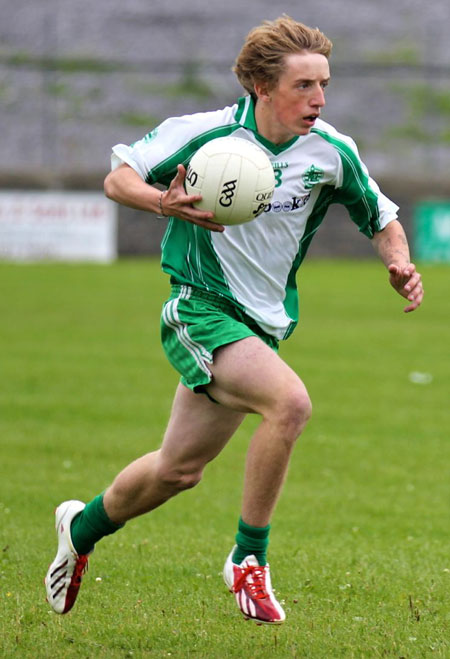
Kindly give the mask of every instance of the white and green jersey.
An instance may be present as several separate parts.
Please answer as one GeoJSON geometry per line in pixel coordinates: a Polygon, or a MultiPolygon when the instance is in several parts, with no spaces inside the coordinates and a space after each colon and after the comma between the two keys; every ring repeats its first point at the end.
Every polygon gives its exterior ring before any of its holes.
{"type": "Polygon", "coordinates": [[[343,203],[361,232],[370,238],[397,217],[398,207],[381,193],[377,185],[369,176],[352,139],[336,131],[331,125],[319,120],[308,135],[298,136],[281,145],[271,143],[257,132],[252,97],[244,96],[234,105],[220,110],[168,119],[141,140],[130,146],[119,144],[113,148],[112,167],[126,162],[149,184],[160,183],[168,185],[175,175],[177,165],[181,163],[187,166],[193,154],[209,140],[231,134],[255,143],[267,154],[274,168],[276,186],[273,198],[256,220],[242,225],[228,226],[223,233],[213,232],[171,217],[162,244],[162,267],[176,283],[185,284],[214,292],[232,301],[254,319],[263,330],[279,339],[287,338],[298,322],[298,296],[296,284],[296,274],[311,241],[331,203],[343,203]]]}

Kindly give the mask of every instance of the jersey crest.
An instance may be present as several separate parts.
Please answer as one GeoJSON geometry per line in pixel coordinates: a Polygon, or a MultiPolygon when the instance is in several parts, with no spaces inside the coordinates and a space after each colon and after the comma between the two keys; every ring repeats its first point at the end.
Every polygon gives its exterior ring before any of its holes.
{"type": "Polygon", "coordinates": [[[324,175],[324,171],[320,168],[313,164],[302,174],[302,179],[304,183],[306,189],[311,189],[317,184],[321,181],[324,175]]]}

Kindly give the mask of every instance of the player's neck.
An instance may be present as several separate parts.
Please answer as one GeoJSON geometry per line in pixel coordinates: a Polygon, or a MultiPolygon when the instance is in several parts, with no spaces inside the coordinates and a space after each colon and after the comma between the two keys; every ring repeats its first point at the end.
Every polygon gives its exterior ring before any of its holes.
{"type": "Polygon", "coordinates": [[[290,141],[295,135],[279,124],[274,118],[272,114],[270,105],[259,101],[256,101],[254,115],[258,133],[274,144],[283,144],[290,141]]]}

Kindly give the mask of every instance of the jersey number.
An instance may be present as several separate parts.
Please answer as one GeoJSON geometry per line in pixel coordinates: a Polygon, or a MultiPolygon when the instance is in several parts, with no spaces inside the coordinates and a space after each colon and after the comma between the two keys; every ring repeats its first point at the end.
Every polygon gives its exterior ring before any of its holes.
{"type": "Polygon", "coordinates": [[[275,187],[280,187],[282,183],[282,170],[280,169],[276,168],[274,169],[275,181],[275,187]]]}

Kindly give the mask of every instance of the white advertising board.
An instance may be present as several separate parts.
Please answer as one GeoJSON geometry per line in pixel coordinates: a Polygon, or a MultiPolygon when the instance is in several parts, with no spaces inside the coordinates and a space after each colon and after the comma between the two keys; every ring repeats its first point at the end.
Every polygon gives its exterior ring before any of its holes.
{"type": "Polygon", "coordinates": [[[41,260],[109,262],[117,258],[117,206],[100,193],[92,192],[76,192],[54,191],[39,192],[19,191],[0,192],[0,259],[11,261],[32,261],[41,260]]]}

